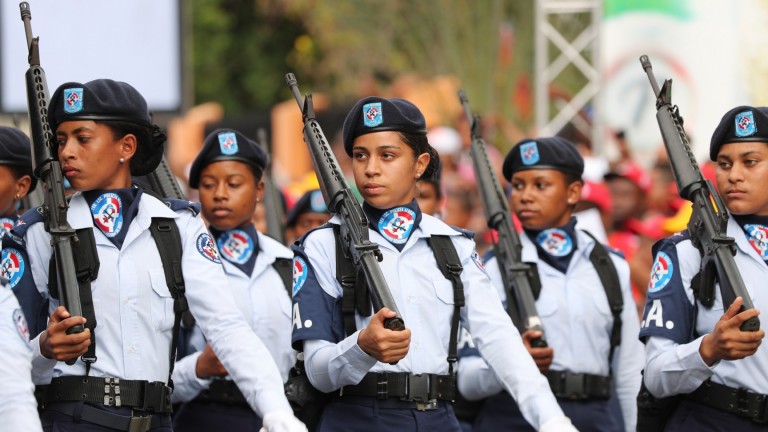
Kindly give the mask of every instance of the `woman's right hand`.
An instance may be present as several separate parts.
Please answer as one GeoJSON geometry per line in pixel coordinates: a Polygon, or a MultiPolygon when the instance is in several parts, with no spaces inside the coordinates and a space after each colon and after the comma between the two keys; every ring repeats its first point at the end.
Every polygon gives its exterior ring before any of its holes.
{"type": "Polygon", "coordinates": [[[367,327],[361,330],[358,336],[357,344],[364,352],[383,363],[393,363],[398,361],[405,357],[408,353],[411,336],[411,330],[406,328],[404,331],[396,331],[390,330],[384,327],[384,320],[395,317],[396,313],[386,308],[381,308],[371,319],[367,327]]]}
{"type": "Polygon", "coordinates": [[[203,351],[197,359],[195,371],[198,378],[220,377],[229,375],[226,369],[222,364],[212,349],[210,345],[207,342],[203,351]]]}
{"type": "Polygon", "coordinates": [[[63,306],[59,306],[51,315],[46,330],[41,335],[39,343],[42,355],[50,359],[55,359],[58,361],[65,361],[74,359],[85,354],[91,342],[90,330],[86,328],[83,332],[79,333],[67,334],[66,331],[70,328],[76,325],[84,325],[86,321],[85,317],[79,316],[71,317],[68,311],[63,306]]]}
{"type": "Polygon", "coordinates": [[[721,360],[738,360],[753,355],[761,344],[765,331],[761,329],[754,332],[745,332],[740,329],[741,325],[751,318],[759,315],[759,310],[751,309],[738,313],[743,303],[742,298],[737,297],[715,326],[713,331],[703,337],[699,350],[701,357],[709,367],[721,360]]]}
{"type": "Polygon", "coordinates": [[[549,369],[553,360],[553,350],[551,347],[541,348],[533,348],[530,342],[543,336],[542,331],[531,330],[527,330],[522,334],[522,338],[524,345],[536,364],[542,374],[546,373],[549,369]]]}

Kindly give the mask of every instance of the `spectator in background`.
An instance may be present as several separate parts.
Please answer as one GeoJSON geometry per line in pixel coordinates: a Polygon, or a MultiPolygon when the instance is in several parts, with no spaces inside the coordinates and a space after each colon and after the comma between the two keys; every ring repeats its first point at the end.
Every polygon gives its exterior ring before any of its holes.
{"type": "Polygon", "coordinates": [[[643,255],[649,255],[652,242],[647,229],[642,220],[646,210],[646,196],[651,186],[651,179],[647,172],[634,162],[630,161],[625,161],[618,164],[612,171],[605,175],[605,181],[611,193],[613,204],[613,223],[608,232],[609,245],[623,252],[627,261],[630,265],[633,295],[637,305],[638,313],[642,312],[649,279],[649,271],[650,267],[643,259],[643,255]]]}
{"type": "Polygon", "coordinates": [[[328,221],[331,217],[324,200],[321,190],[317,189],[306,191],[291,209],[287,215],[286,230],[286,241],[289,245],[311,230],[322,225],[328,221]]]}

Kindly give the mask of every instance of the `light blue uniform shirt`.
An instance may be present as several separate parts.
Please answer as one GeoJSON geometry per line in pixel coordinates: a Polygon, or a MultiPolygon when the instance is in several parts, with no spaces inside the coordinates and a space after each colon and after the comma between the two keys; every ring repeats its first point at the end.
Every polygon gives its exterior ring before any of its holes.
{"type": "MultiPolygon", "coordinates": [[[[253,330],[265,345],[279,369],[283,382],[287,381],[289,371],[295,362],[296,353],[291,347],[291,301],[282,279],[273,266],[276,258],[292,259],[293,253],[287,248],[270,237],[257,232],[259,249],[252,274],[248,276],[226,259],[222,259],[223,265],[228,281],[227,286],[241,312],[245,316],[253,330]]],[[[195,325],[191,332],[188,349],[192,353],[177,361],[173,374],[175,389],[172,400],[176,402],[186,402],[195,398],[203,390],[208,388],[212,380],[197,378],[195,368],[197,360],[205,346],[205,339],[199,326],[195,325]]]]}
{"type": "MultiPolygon", "coordinates": [[[[539,259],[536,247],[526,234],[521,234],[522,261],[537,263],[542,288],[536,303],[536,309],[541,319],[547,343],[553,350],[552,370],[608,376],[611,371],[608,362],[613,316],[601,281],[589,257],[595,243],[593,239],[582,231],[577,229],[577,247],[565,274],[539,259]]],[[[621,344],[617,347],[614,356],[613,376],[627,432],[634,431],[636,422],[636,397],[639,390],[643,363],[642,345],[637,338],[639,331],[638,319],[630,289],[629,269],[625,260],[615,254],[610,254],[620,280],[624,306],[622,312],[621,344]]],[[[470,401],[492,396],[503,389],[484,361],[478,357],[462,357],[459,368],[459,389],[470,401]]],[[[497,261],[495,257],[486,262],[486,267],[499,296],[506,302],[506,295],[497,261]]]]}
{"type": "Polygon", "coordinates": [[[31,377],[31,363],[32,351],[29,344],[29,335],[26,321],[13,292],[3,283],[0,287],[0,402],[0,429],[12,431],[42,431],[41,425],[37,410],[37,403],[33,395],[34,387],[31,377]]]}
{"type": "MultiPolygon", "coordinates": [[[[714,305],[708,309],[698,302],[694,305],[694,295],[690,286],[692,277],[699,272],[701,257],[685,232],[660,241],[654,248],[655,256],[654,266],[640,334],[646,338],[646,361],[644,379],[647,387],[651,393],[658,397],[689,393],[695,390],[707,379],[734,388],[743,388],[755,393],[768,394],[768,347],[763,343],[754,355],[738,360],[721,360],[710,367],[702,360],[699,350],[703,336],[711,332],[724,313],[724,308],[719,286],[714,288],[715,298],[714,305]],[[698,310],[694,328],[692,311],[694,307],[698,310]],[[662,265],[666,261],[673,266],[662,265]],[[694,329],[699,336],[692,335],[694,329]]],[[[735,261],[755,308],[761,311],[768,311],[768,297],[766,287],[768,276],[768,267],[746,238],[745,233],[732,217],[727,224],[727,236],[734,238],[736,243],[735,261]]],[[[760,315],[761,327],[766,328],[766,315],[760,315]]]]}
{"type": "MultiPolygon", "coordinates": [[[[275,411],[291,411],[284,394],[281,375],[264,344],[254,333],[238,308],[227,287],[227,280],[210,236],[199,215],[189,211],[174,212],[159,200],[147,194],[142,195],[138,212],[128,228],[122,249],[118,249],[93,223],[93,217],[84,198],[78,193],[71,199],[68,220],[73,229],[92,228],[100,261],[99,276],[91,285],[96,317],[97,360],[90,369],[90,376],[166,382],[168,378],[171,335],[174,320],[173,299],[169,290],[156,244],[149,230],[152,216],[174,218],[179,228],[182,244],[182,267],[189,307],[217,355],[238,384],[251,407],[259,416],[275,411]]],[[[25,239],[34,281],[41,296],[50,297],[47,289],[49,262],[52,253],[49,236],[40,222],[28,227],[25,239]]],[[[33,377],[36,384],[48,384],[54,376],[85,376],[85,364],[79,360],[72,366],[41,356],[38,335],[33,341],[33,377]]],[[[50,312],[59,305],[59,301],[50,298],[50,312]]]]}
{"type": "MultiPolygon", "coordinates": [[[[345,386],[358,384],[365,375],[372,372],[407,372],[417,374],[448,374],[447,359],[451,318],[454,312],[453,287],[440,271],[426,239],[432,235],[446,235],[451,237],[463,267],[462,275],[466,304],[461,310],[461,319],[473,332],[478,348],[507,390],[514,396],[527,420],[536,427],[550,420],[565,418],[549,388],[547,380],[541,375],[522,344],[519,334],[506,313],[475,251],[474,242],[434,217],[424,214],[418,227],[411,235],[401,253],[378,232],[369,229],[370,239],[378,245],[384,257],[379,264],[397,306],[412,335],[408,354],[395,365],[384,364],[363,352],[357,344],[360,330],[349,336],[343,335],[343,320],[339,304],[343,291],[336,279],[336,254],[333,230],[327,227],[310,232],[304,239],[302,246],[294,249],[294,307],[293,311],[294,343],[304,341],[305,360],[309,378],[313,385],[321,391],[330,392],[345,386]]],[[[357,329],[365,328],[370,320],[355,314],[357,329]]],[[[339,224],[337,215],[329,223],[339,224]]]]}

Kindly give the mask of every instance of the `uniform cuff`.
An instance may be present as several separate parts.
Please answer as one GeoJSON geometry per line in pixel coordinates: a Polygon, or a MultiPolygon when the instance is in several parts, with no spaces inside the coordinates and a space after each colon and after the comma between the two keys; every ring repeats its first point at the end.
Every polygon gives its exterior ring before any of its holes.
{"type": "Polygon", "coordinates": [[[543,423],[539,428],[539,432],[579,432],[572,424],[568,417],[562,416],[564,417],[559,417],[550,419],[543,423]]]}
{"type": "Polygon", "coordinates": [[[363,377],[378,361],[373,357],[364,352],[357,343],[361,330],[357,330],[356,332],[339,343],[339,349],[342,356],[356,371],[362,372],[359,379],[355,382],[359,382],[363,377]]]}
{"type": "Polygon", "coordinates": [[[41,352],[40,345],[41,333],[31,341],[32,357],[32,378],[34,383],[38,385],[50,383],[52,376],[53,370],[58,360],[46,358],[41,352]]]}
{"type": "Polygon", "coordinates": [[[677,354],[680,360],[683,370],[694,372],[694,376],[705,380],[711,377],[714,372],[714,369],[720,364],[719,360],[714,362],[712,366],[707,365],[701,356],[700,351],[700,347],[704,336],[703,335],[690,343],[678,346],[677,354]]]}

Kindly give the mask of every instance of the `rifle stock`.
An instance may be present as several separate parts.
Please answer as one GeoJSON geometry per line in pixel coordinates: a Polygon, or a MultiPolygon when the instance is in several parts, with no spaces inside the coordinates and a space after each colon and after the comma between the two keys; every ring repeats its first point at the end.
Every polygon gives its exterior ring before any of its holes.
{"type": "Polygon", "coordinates": [[[377,244],[370,241],[368,233],[368,220],[355,196],[347,184],[340,169],[337,161],[315,116],[311,93],[302,98],[295,76],[289,72],[285,78],[301,110],[304,124],[303,134],[310,153],[324,199],[330,212],[340,215],[341,221],[341,243],[344,247],[346,255],[350,256],[355,266],[364,276],[375,312],[385,307],[395,312],[396,316],[385,320],[384,324],[389,330],[400,331],[405,329],[404,322],[393,298],[378,262],[382,260],[383,256],[377,244]]]}
{"type": "Polygon", "coordinates": [[[470,126],[472,143],[470,148],[475,174],[482,199],[488,227],[497,231],[499,240],[492,245],[504,283],[508,301],[508,311],[521,333],[529,330],[540,331],[542,336],[531,341],[532,347],[547,347],[542,324],[535,307],[534,292],[540,289],[537,269],[530,264],[522,262],[522,245],[512,222],[511,213],[499,182],[494,173],[486,148],[486,144],[480,134],[479,127],[479,118],[472,114],[465,92],[461,89],[458,94],[470,126]]]}
{"type": "MultiPolygon", "coordinates": [[[[32,155],[34,174],[42,182],[44,199],[42,209],[45,220],[45,228],[51,236],[61,304],[67,309],[71,316],[82,316],[82,308],[74,258],[74,246],[78,241],[74,230],[67,221],[68,203],[66,199],[61,166],[53,150],[54,136],[47,119],[49,95],[45,73],[40,65],[39,50],[39,38],[33,38],[31,26],[31,11],[27,2],[20,3],[21,18],[24,23],[29,53],[29,68],[25,74],[26,80],[28,107],[33,148],[32,155]]],[[[67,334],[80,333],[85,330],[81,324],[67,328],[67,334]]]]}
{"type": "MultiPolygon", "coordinates": [[[[743,303],[740,312],[754,307],[735,262],[734,257],[736,250],[735,239],[726,236],[729,214],[724,203],[710,181],[704,179],[693,154],[683,127],[683,120],[678,111],[678,107],[671,104],[671,79],[666,80],[660,90],[653,73],[651,63],[647,55],[641,55],[640,62],[650,81],[656,98],[657,119],[664,143],[681,197],[692,202],[693,207],[688,229],[692,243],[702,255],[699,298],[705,306],[711,306],[714,299],[714,283],[719,282],[724,308],[728,307],[738,297],[742,297],[743,303]]],[[[753,317],[742,324],[741,329],[745,331],[756,331],[760,328],[759,318],[753,317]]]]}

